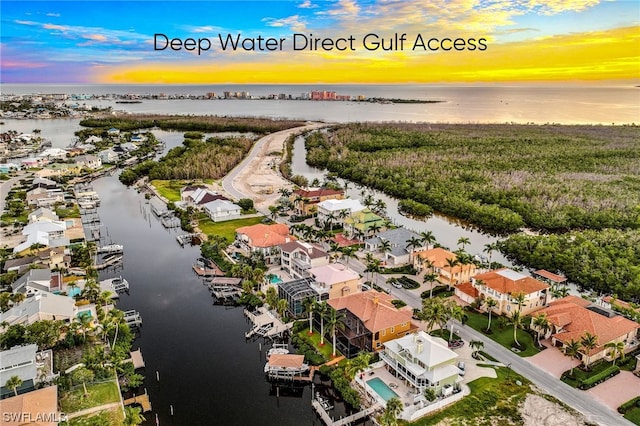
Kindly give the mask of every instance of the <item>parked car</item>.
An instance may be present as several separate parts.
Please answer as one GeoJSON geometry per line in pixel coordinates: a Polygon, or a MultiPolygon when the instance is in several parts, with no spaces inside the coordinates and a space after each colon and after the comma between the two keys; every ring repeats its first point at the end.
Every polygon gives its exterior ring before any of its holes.
{"type": "Polygon", "coordinates": [[[464,376],[466,371],[465,368],[465,362],[461,361],[458,364],[459,374],[460,376],[464,376]]]}

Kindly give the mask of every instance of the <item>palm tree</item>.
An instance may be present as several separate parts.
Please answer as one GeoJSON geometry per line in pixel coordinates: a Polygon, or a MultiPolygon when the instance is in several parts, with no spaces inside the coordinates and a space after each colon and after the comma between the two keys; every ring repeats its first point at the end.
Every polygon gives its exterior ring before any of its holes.
{"type": "Polygon", "coordinates": [[[513,325],[514,334],[513,334],[515,345],[519,347],[521,345],[520,344],[517,339],[517,332],[518,328],[520,328],[522,324],[522,317],[520,311],[516,311],[512,313],[512,315],[509,320],[510,324],[513,325]]]}
{"type": "Polygon", "coordinates": [[[344,312],[329,308],[328,314],[326,319],[329,330],[332,335],[332,339],[333,349],[332,355],[335,359],[336,355],[336,334],[337,330],[342,330],[346,327],[344,321],[346,317],[344,312]]]}
{"type": "Polygon", "coordinates": [[[288,307],[288,303],[286,299],[279,299],[276,303],[276,311],[281,318],[283,318],[284,314],[286,311],[288,307]]]}
{"type": "Polygon", "coordinates": [[[472,356],[475,357],[477,356],[479,351],[484,347],[484,342],[480,340],[473,340],[469,342],[469,345],[473,350],[472,356]]]}
{"type": "Polygon", "coordinates": [[[526,300],[526,296],[523,292],[519,292],[511,296],[512,302],[517,304],[518,308],[518,312],[521,312],[522,307],[524,304],[526,300]]]}
{"type": "Polygon", "coordinates": [[[112,325],[115,325],[115,333],[114,338],[112,344],[112,350],[114,349],[117,341],[119,330],[120,325],[124,322],[124,312],[118,309],[111,309],[109,312],[110,321],[112,325]]]}
{"type": "Polygon", "coordinates": [[[403,410],[403,405],[401,400],[397,397],[393,397],[386,402],[386,406],[384,411],[380,418],[380,422],[382,426],[395,426],[399,423],[397,417],[403,410]]]}
{"type": "Polygon", "coordinates": [[[453,268],[456,266],[460,263],[458,259],[456,258],[447,258],[446,261],[446,265],[449,269],[449,284],[448,289],[451,290],[453,279],[453,268]]]}
{"type": "Polygon", "coordinates": [[[457,245],[462,246],[461,248],[463,252],[465,249],[466,245],[470,244],[470,239],[467,237],[460,237],[457,242],[457,245]]]}
{"type": "Polygon", "coordinates": [[[329,252],[332,254],[331,257],[333,260],[335,262],[339,256],[338,257],[338,252],[339,254],[341,248],[339,244],[338,243],[334,241],[330,241],[329,246],[329,252]]]}
{"type": "Polygon", "coordinates": [[[410,255],[410,262],[413,262],[413,257],[414,249],[421,247],[422,247],[422,243],[420,239],[415,237],[411,237],[407,242],[406,248],[409,249],[410,255]]]}
{"type": "Polygon", "coordinates": [[[450,322],[450,332],[449,341],[452,341],[453,337],[454,320],[462,321],[464,315],[464,311],[456,302],[450,301],[447,306],[447,310],[448,318],[450,322]]]}
{"type": "Polygon", "coordinates": [[[604,345],[605,348],[609,349],[609,354],[613,359],[613,364],[615,367],[616,361],[620,357],[623,361],[625,357],[624,348],[624,342],[620,341],[612,341],[604,345]]]}
{"type": "Polygon", "coordinates": [[[18,395],[17,390],[17,388],[21,386],[23,382],[19,377],[20,376],[11,376],[7,381],[5,384],[5,388],[6,387],[13,390],[14,391],[14,395],[16,396],[18,395]]]}
{"type": "Polygon", "coordinates": [[[313,310],[319,315],[320,319],[320,346],[324,346],[324,319],[326,318],[329,307],[325,300],[321,302],[317,302],[313,310]]]}
{"type": "Polygon", "coordinates": [[[287,198],[292,194],[291,190],[288,189],[283,187],[278,190],[278,192],[281,196],[283,198],[287,198]]]}
{"type": "Polygon", "coordinates": [[[125,417],[124,426],[136,426],[141,424],[146,421],[145,417],[142,415],[140,407],[136,407],[127,406],[125,409],[125,417]]]}
{"type": "Polygon", "coordinates": [[[390,241],[388,240],[381,240],[380,244],[378,246],[379,249],[383,254],[392,250],[392,245],[390,241]]]}
{"type": "Polygon", "coordinates": [[[357,356],[347,361],[345,368],[345,373],[349,381],[353,380],[357,373],[364,370],[368,367],[373,354],[368,352],[359,352],[357,356]]]}
{"type": "MultiPolygon", "coordinates": [[[[572,359],[576,357],[579,353],[581,347],[580,343],[572,339],[571,338],[570,342],[565,344],[563,350],[564,355],[572,359]]],[[[574,368],[572,364],[570,375],[571,376],[573,376],[573,372],[574,368]]]]}
{"type": "Polygon", "coordinates": [[[379,199],[375,201],[374,208],[374,212],[380,215],[384,214],[386,208],[386,204],[383,200],[379,199]]]}
{"type": "Polygon", "coordinates": [[[363,203],[367,208],[370,208],[374,203],[375,202],[373,196],[370,194],[366,194],[368,195],[364,196],[363,203]]]}
{"type": "Polygon", "coordinates": [[[380,231],[381,231],[382,227],[378,222],[374,222],[369,228],[369,230],[368,230],[371,235],[374,235],[380,231]]]}
{"type": "Polygon", "coordinates": [[[427,247],[433,244],[436,240],[434,236],[433,235],[432,231],[424,231],[420,233],[421,242],[427,247]]]}
{"type": "Polygon", "coordinates": [[[432,272],[430,273],[426,273],[423,277],[423,283],[430,283],[430,291],[429,298],[432,298],[432,294],[434,285],[433,284],[438,278],[438,274],[432,272]]]}
{"type": "Polygon", "coordinates": [[[490,266],[492,258],[492,253],[498,248],[497,243],[493,242],[495,243],[488,243],[484,245],[484,247],[483,252],[487,253],[488,257],[488,262],[490,266]]]}
{"type": "Polygon", "coordinates": [[[303,300],[302,304],[304,308],[305,312],[307,312],[309,317],[309,335],[313,334],[313,327],[312,325],[313,313],[316,301],[315,300],[312,296],[308,296],[303,300]]]}
{"type": "Polygon", "coordinates": [[[545,334],[549,330],[551,325],[547,317],[546,313],[542,313],[534,318],[533,324],[536,328],[537,336],[537,340],[538,346],[541,346],[540,339],[541,334],[545,334]]]}
{"type": "Polygon", "coordinates": [[[85,315],[81,315],[76,317],[75,320],[78,324],[83,336],[83,342],[85,342],[86,341],[87,331],[89,331],[91,327],[92,322],[92,318],[90,315],[86,314],[85,315]]]}
{"type": "Polygon", "coordinates": [[[341,250],[343,256],[346,260],[346,265],[350,264],[349,263],[349,259],[357,256],[355,255],[358,250],[358,248],[354,246],[349,246],[347,247],[343,247],[341,250]]]}
{"type": "Polygon", "coordinates": [[[551,290],[551,294],[553,298],[559,299],[565,297],[569,295],[569,290],[567,286],[553,286],[551,290]]]}
{"type": "Polygon", "coordinates": [[[488,313],[488,322],[487,331],[489,331],[491,326],[491,318],[493,310],[494,307],[497,306],[498,302],[494,299],[490,297],[489,296],[486,300],[485,298],[485,303],[488,313]]]}
{"type": "Polygon", "coordinates": [[[449,318],[446,306],[441,298],[432,298],[428,299],[423,299],[422,304],[422,309],[419,314],[420,319],[426,322],[426,329],[430,330],[437,324],[441,328],[449,318]]]}
{"type": "Polygon", "coordinates": [[[590,366],[590,351],[597,346],[597,336],[594,335],[587,331],[581,336],[580,343],[583,350],[584,348],[587,361],[584,368],[588,370],[590,366]]]}

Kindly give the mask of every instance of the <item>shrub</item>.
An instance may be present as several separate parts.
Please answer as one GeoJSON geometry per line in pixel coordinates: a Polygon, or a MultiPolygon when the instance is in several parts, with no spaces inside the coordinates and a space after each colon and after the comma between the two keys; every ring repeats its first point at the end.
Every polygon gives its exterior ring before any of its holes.
{"type": "Polygon", "coordinates": [[[601,372],[587,378],[583,380],[579,386],[580,390],[585,390],[595,386],[620,373],[620,368],[617,366],[611,366],[601,372]]]}
{"type": "Polygon", "coordinates": [[[638,396],[624,403],[620,406],[619,406],[617,410],[620,414],[624,414],[628,411],[634,408],[639,407],[640,407],[640,396],[638,396]]]}

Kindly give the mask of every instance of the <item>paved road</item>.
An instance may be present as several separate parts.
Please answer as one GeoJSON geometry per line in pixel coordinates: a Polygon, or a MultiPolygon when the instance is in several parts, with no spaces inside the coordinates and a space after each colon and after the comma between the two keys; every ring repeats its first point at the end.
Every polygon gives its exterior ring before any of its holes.
{"type": "MultiPolygon", "coordinates": [[[[458,335],[467,342],[474,340],[484,341],[484,351],[508,366],[514,371],[528,379],[544,392],[555,397],[585,416],[587,420],[604,426],[628,426],[632,424],[613,410],[593,398],[585,392],[572,388],[546,372],[538,368],[523,358],[510,351],[481,333],[456,321],[454,327],[458,335]]],[[[410,307],[421,308],[421,300],[420,296],[403,289],[391,288],[391,295],[405,301],[410,307]]]]}
{"type": "Polygon", "coordinates": [[[9,192],[16,182],[25,177],[29,173],[25,172],[19,172],[18,176],[13,177],[8,180],[4,181],[0,181],[0,213],[4,212],[6,202],[6,198],[9,192]]]}

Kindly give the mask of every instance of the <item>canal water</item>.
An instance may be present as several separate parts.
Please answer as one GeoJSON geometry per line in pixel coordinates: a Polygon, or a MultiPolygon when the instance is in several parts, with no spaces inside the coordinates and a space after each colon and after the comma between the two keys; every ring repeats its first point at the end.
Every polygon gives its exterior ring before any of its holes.
{"type": "MultiPolygon", "coordinates": [[[[321,425],[311,406],[311,389],[308,385],[295,393],[285,386],[279,392],[266,381],[263,372],[267,344],[260,341],[247,341],[243,334],[251,328],[240,307],[215,306],[206,285],[192,272],[191,265],[199,255],[199,246],[180,248],[175,238],[176,231],[167,231],[150,211],[143,196],[121,184],[115,176],[95,180],[94,187],[101,197],[99,211],[103,234],[107,241],[125,245],[124,263],[121,269],[101,273],[100,279],[121,275],[130,282],[130,293],[122,295],[117,307],[123,310],[133,309],[140,312],[144,322],[133,348],[141,347],[146,364],[144,385],[150,395],[154,412],[146,414],[147,425],[154,425],[156,413],[160,425],[321,425]]],[[[337,404],[332,414],[337,418],[346,414],[345,405],[337,404]]],[[[324,393],[328,391],[321,383],[315,389],[324,393]]]]}

